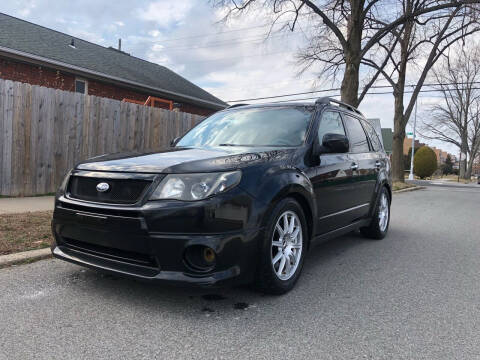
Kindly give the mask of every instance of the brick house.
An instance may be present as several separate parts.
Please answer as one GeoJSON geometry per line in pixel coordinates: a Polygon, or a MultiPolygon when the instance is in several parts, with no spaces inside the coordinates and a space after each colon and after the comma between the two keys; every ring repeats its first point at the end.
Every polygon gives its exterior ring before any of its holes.
{"type": "Polygon", "coordinates": [[[0,13],[0,78],[69,91],[121,100],[144,103],[150,98],[160,98],[153,106],[170,109],[177,108],[181,111],[201,115],[208,115],[226,107],[226,103],[167,68],[130,55],[116,48],[108,48],[13,17],[0,13]]]}

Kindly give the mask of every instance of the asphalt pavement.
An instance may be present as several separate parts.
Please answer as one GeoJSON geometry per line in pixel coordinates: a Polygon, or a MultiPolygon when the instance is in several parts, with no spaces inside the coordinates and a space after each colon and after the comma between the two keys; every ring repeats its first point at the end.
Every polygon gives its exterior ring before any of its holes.
{"type": "Polygon", "coordinates": [[[263,296],[245,287],[210,291],[161,287],[105,275],[54,259],[0,270],[0,359],[274,359],[480,359],[480,188],[454,188],[430,186],[426,189],[394,195],[390,232],[383,241],[365,240],[358,234],[351,234],[316,247],[309,254],[302,277],[293,291],[281,297],[263,296]]]}
{"type": "Polygon", "coordinates": [[[480,184],[477,184],[477,181],[473,181],[467,184],[455,181],[442,179],[437,179],[433,180],[407,180],[408,183],[410,183],[421,186],[433,186],[437,187],[438,186],[454,188],[475,188],[480,189],[480,184]]]}

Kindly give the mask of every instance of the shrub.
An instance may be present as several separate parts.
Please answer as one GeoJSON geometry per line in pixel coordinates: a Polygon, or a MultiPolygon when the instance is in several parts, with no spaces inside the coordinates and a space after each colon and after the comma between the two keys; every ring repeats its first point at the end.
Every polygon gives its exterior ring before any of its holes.
{"type": "Polygon", "coordinates": [[[426,146],[423,146],[415,153],[414,158],[414,173],[422,179],[429,177],[434,173],[437,168],[437,159],[434,151],[430,148],[426,146]]]}
{"type": "Polygon", "coordinates": [[[453,162],[449,153],[446,158],[445,162],[442,166],[442,170],[441,168],[443,174],[446,175],[452,174],[454,171],[453,166],[453,162]]]}
{"type": "MultiPolygon", "coordinates": [[[[410,147],[407,155],[404,155],[404,168],[405,170],[409,170],[411,165],[411,157],[412,147],[410,147]]],[[[416,146],[414,156],[417,152],[421,147],[417,147],[416,146]]]]}

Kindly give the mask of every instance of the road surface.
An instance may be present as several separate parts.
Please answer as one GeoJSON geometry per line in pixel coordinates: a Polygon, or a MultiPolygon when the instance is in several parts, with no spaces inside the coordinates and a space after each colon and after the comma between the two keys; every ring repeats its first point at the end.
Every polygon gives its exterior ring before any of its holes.
{"type": "Polygon", "coordinates": [[[205,291],[160,287],[104,275],[53,259],[0,270],[0,359],[243,359],[480,359],[480,189],[471,187],[463,189],[431,186],[424,190],[402,193],[394,196],[390,234],[382,241],[365,240],[355,233],[318,246],[309,254],[302,278],[292,292],[281,297],[263,296],[245,288],[205,291]]]}

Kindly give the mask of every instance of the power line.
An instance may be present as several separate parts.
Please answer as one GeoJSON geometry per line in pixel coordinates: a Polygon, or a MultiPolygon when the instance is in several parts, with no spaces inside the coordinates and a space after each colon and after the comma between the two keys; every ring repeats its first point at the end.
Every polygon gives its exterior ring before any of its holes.
{"type": "MultiPolygon", "coordinates": [[[[285,102],[296,101],[310,100],[314,100],[318,99],[318,96],[314,96],[316,97],[312,97],[297,99],[290,99],[284,100],[274,101],[270,102],[273,104],[285,102]]],[[[392,93],[391,91],[386,91],[382,92],[367,92],[367,95],[388,95],[392,93]]],[[[427,90],[421,90],[418,92],[422,93],[431,92],[437,92],[442,90],[436,89],[429,89],[427,90]]],[[[414,92],[414,90],[408,90],[403,93],[407,94],[410,94],[414,92]]],[[[468,90],[466,89],[460,88],[456,89],[449,89],[451,90],[468,90]]],[[[479,88],[470,88],[470,90],[480,90],[480,86],[479,88]]],[[[328,95],[333,97],[336,96],[340,96],[340,94],[337,94],[333,95],[328,95]]]]}
{"type": "MultiPolygon", "coordinates": [[[[272,26],[271,22],[270,24],[266,24],[247,27],[242,28],[223,31],[221,31],[213,33],[201,34],[189,36],[174,38],[166,39],[161,41],[163,41],[168,42],[181,40],[195,38],[213,36],[220,34],[231,33],[233,32],[246,31],[253,29],[260,28],[270,27],[272,26]]],[[[290,22],[291,24],[291,20],[287,21],[278,22],[275,24],[282,24],[284,25],[290,22]]]]}
{"type": "MultiPolygon", "coordinates": [[[[315,100],[319,98],[317,97],[307,97],[309,98],[290,99],[275,101],[269,103],[275,103],[292,102],[296,101],[315,100]]],[[[367,95],[381,95],[390,94],[393,92],[390,91],[386,92],[367,92],[367,95]]],[[[438,89],[427,89],[426,90],[422,90],[418,91],[421,93],[434,92],[442,91],[438,89]]],[[[462,88],[452,88],[449,90],[466,90],[468,89],[462,88]]],[[[341,95],[339,94],[336,94],[332,95],[328,95],[331,97],[337,97],[341,95]]],[[[412,93],[415,91],[411,90],[408,90],[403,93],[412,93]]],[[[480,86],[479,88],[470,88],[470,90],[480,90],[480,86]]]]}
{"type": "Polygon", "coordinates": [[[189,51],[197,49],[230,46],[243,43],[253,43],[270,40],[275,38],[286,37],[286,36],[291,37],[293,36],[304,35],[300,33],[290,33],[288,34],[282,34],[265,37],[265,35],[248,38],[241,38],[229,40],[227,39],[212,43],[204,45],[196,46],[190,46],[168,47],[163,47],[160,49],[161,51],[165,50],[172,51],[189,51]]]}
{"type": "MultiPolygon", "coordinates": [[[[288,97],[302,95],[310,94],[327,92],[336,91],[340,91],[342,88],[333,88],[331,89],[326,89],[311,91],[279,95],[255,98],[236,100],[227,101],[228,103],[243,102],[247,101],[264,100],[284,97],[288,97]]],[[[428,87],[435,86],[442,86],[463,85],[467,83],[432,83],[422,85],[428,87]]],[[[376,89],[385,88],[391,88],[391,85],[377,85],[375,86],[370,87],[376,89]]],[[[420,92],[435,91],[443,91],[440,89],[429,89],[425,90],[420,90],[420,92]]],[[[406,88],[410,87],[414,87],[417,85],[405,85],[406,88]]],[[[408,90],[403,93],[412,93],[414,90],[408,91],[408,90]]],[[[470,84],[480,84],[480,82],[473,82],[470,84]]],[[[390,92],[381,93],[381,94],[387,94],[392,93],[390,92]]],[[[450,88],[449,90],[454,90],[458,88],[450,88]]],[[[457,90],[465,90],[467,89],[459,88],[457,90]]],[[[368,93],[369,94],[374,94],[374,93],[368,93]]],[[[376,94],[380,94],[380,93],[375,93],[376,94]]],[[[474,88],[471,89],[474,90],[474,88]]]]}
{"type": "Polygon", "coordinates": [[[181,64],[188,65],[188,64],[197,63],[205,63],[218,61],[229,60],[236,60],[245,58],[258,57],[268,56],[282,54],[290,54],[295,52],[297,51],[281,51],[279,52],[269,53],[240,56],[234,57],[229,57],[217,58],[205,60],[197,60],[186,62],[181,62],[181,64]]]}

